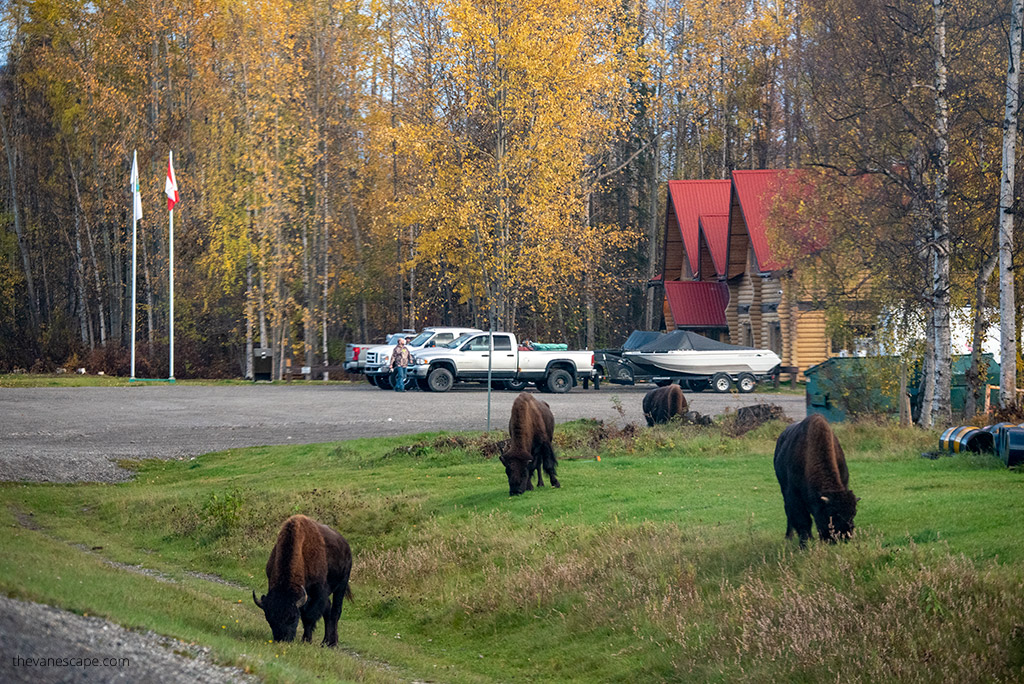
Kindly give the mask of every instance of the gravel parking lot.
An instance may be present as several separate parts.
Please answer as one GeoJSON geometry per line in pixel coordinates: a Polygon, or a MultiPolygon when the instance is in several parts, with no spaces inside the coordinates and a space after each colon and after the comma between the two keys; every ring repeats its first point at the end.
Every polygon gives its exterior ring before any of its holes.
{"type": "MultiPolygon", "coordinates": [[[[0,389],[0,481],[121,481],[130,475],[115,464],[118,459],[179,458],[232,448],[266,445],[328,442],[356,438],[438,431],[483,430],[487,425],[487,393],[478,385],[459,386],[445,394],[384,391],[369,385],[298,383],[290,385],[263,384],[220,386],[170,385],[133,385],[128,387],[44,388],[0,389]]],[[[564,395],[543,394],[558,422],[590,417],[616,423],[643,422],[642,397],[652,386],[603,386],[599,391],[577,388],[564,395]]],[[[759,402],[778,403],[792,419],[805,417],[804,397],[798,395],[716,394],[707,392],[687,395],[692,410],[714,415],[759,402]]],[[[515,393],[497,390],[491,394],[491,428],[505,430],[515,393]]]]}

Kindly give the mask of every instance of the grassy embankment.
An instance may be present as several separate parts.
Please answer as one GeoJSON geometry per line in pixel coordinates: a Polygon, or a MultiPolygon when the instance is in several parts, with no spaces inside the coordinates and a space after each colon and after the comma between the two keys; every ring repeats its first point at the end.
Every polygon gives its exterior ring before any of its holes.
{"type": "Polygon", "coordinates": [[[800,550],[784,540],[785,518],[771,463],[778,422],[736,439],[719,428],[670,427],[621,432],[582,421],[557,428],[562,490],[546,488],[510,500],[501,464],[482,453],[486,435],[435,435],[223,452],[186,461],[137,463],[137,480],[119,485],[0,485],[0,591],[209,645],[222,662],[240,664],[270,681],[344,680],[515,681],[1020,681],[1024,674],[1024,532],[1024,478],[991,457],[919,458],[935,445],[935,434],[868,425],[839,426],[855,492],[862,497],[854,542],[800,550]],[[354,550],[353,603],[343,609],[338,652],[304,644],[276,645],[249,592],[266,590],[263,567],[281,520],[300,511],[333,526],[348,538],[354,550]],[[142,575],[110,561],[155,571],[142,575]]]}

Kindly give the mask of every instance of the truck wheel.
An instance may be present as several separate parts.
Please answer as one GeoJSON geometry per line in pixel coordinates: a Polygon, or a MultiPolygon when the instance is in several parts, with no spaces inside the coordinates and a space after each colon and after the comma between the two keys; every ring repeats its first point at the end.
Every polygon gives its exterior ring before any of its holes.
{"type": "Polygon", "coordinates": [[[549,391],[553,393],[566,393],[573,387],[573,380],[571,375],[568,371],[561,369],[555,369],[548,374],[545,385],[546,384],[549,391]]]}
{"type": "Polygon", "coordinates": [[[430,390],[430,388],[427,379],[417,378],[416,382],[418,389],[425,392],[430,390]]]}
{"type": "Polygon", "coordinates": [[[716,373],[711,380],[711,385],[715,392],[720,393],[726,393],[730,391],[732,387],[732,382],[730,377],[725,373],[716,373]]]}
{"type": "Polygon", "coordinates": [[[743,373],[738,376],[737,381],[737,386],[740,393],[750,393],[754,391],[757,385],[757,379],[751,373],[743,373]]]}
{"type": "Polygon", "coordinates": [[[390,374],[386,375],[378,375],[376,383],[378,387],[384,390],[389,390],[393,389],[393,387],[390,374]]]}
{"type": "Polygon", "coordinates": [[[430,390],[436,392],[444,392],[449,390],[454,384],[454,376],[450,371],[443,367],[439,367],[430,371],[427,378],[427,383],[430,390]]]}
{"type": "Polygon", "coordinates": [[[512,391],[521,391],[525,389],[528,383],[524,380],[505,380],[505,389],[512,391]]]}
{"type": "Polygon", "coordinates": [[[671,379],[661,379],[654,382],[657,387],[665,387],[673,383],[671,379]]]}

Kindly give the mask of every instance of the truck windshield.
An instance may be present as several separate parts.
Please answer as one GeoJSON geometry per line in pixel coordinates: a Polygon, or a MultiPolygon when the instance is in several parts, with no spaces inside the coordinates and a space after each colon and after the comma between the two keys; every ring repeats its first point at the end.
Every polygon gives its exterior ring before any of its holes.
{"type": "Polygon", "coordinates": [[[477,333],[465,333],[452,341],[444,345],[444,347],[449,348],[456,348],[475,335],[477,333]]]}
{"type": "Polygon", "coordinates": [[[420,347],[424,345],[427,341],[433,337],[434,332],[430,331],[425,331],[418,334],[415,338],[408,342],[408,346],[413,347],[420,347]]]}

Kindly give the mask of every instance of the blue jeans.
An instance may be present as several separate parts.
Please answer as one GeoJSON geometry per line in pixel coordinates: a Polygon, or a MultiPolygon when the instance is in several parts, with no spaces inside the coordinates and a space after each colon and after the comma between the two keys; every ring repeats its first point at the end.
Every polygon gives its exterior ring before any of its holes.
{"type": "Polygon", "coordinates": [[[395,391],[401,392],[405,391],[405,387],[407,368],[403,366],[394,366],[392,374],[392,383],[395,391]]]}

